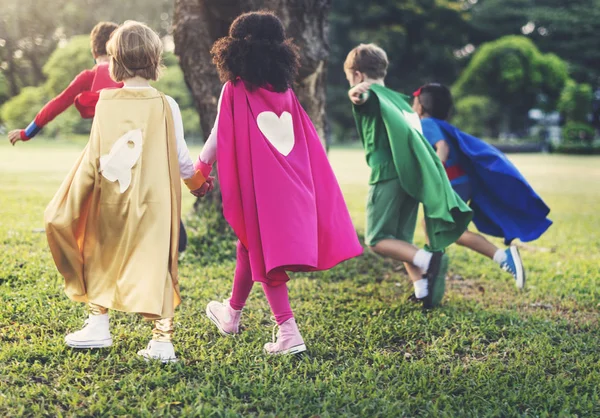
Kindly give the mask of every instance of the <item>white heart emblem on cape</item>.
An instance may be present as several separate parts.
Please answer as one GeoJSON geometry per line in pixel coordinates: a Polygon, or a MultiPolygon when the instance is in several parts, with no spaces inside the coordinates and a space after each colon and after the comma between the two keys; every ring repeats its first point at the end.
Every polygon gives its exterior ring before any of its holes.
{"type": "Polygon", "coordinates": [[[292,115],[288,112],[283,112],[279,118],[274,112],[267,111],[259,114],[257,118],[257,123],[260,130],[268,141],[283,155],[288,156],[294,147],[295,143],[292,115]]]}

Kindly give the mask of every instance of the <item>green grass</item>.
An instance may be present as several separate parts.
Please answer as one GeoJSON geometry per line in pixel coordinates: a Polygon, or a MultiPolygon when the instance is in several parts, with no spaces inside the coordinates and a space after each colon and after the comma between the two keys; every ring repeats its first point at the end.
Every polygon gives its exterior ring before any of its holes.
{"type": "MultiPolygon", "coordinates": [[[[114,312],[112,316],[114,347],[92,351],[75,351],[64,346],[63,335],[81,327],[85,314],[84,305],[68,301],[62,290],[62,279],[55,270],[41,229],[43,210],[81,149],[82,144],[38,141],[13,147],[0,144],[0,416],[324,416],[600,416],[600,331],[598,326],[600,245],[600,158],[531,155],[511,157],[553,209],[554,226],[539,241],[522,250],[528,272],[528,291],[517,293],[511,279],[490,261],[456,246],[450,248],[452,274],[444,306],[426,314],[405,300],[411,290],[407,278],[395,264],[369,254],[326,273],[296,276],[289,285],[292,304],[310,352],[299,358],[267,358],[261,353],[262,345],[271,339],[270,310],[258,285],[244,313],[244,333],[237,338],[222,338],[203,314],[207,301],[228,296],[234,268],[234,248],[231,234],[214,237],[207,234],[207,219],[188,218],[193,248],[181,259],[183,305],[177,310],[176,350],[182,361],[174,365],[145,364],[134,355],[150,339],[150,325],[137,316],[114,312]]],[[[330,155],[359,232],[364,226],[364,206],[368,173],[359,150],[334,149],[330,155]]],[[[188,213],[194,199],[187,195],[183,204],[188,213]]]]}

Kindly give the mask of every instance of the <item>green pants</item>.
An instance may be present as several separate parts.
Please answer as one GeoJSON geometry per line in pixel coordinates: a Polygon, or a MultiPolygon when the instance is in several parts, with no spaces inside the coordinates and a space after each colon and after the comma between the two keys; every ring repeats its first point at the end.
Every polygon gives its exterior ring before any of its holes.
{"type": "Polygon", "coordinates": [[[394,239],[412,243],[417,222],[418,209],[419,203],[405,192],[401,187],[398,179],[379,182],[370,186],[366,211],[367,218],[366,223],[366,230],[365,243],[369,246],[373,246],[385,239],[394,239]]]}

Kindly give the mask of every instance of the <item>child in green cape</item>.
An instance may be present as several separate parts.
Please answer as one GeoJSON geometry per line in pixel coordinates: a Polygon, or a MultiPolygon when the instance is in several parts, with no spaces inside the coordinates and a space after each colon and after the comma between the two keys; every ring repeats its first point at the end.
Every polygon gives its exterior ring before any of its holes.
{"type": "Polygon", "coordinates": [[[466,229],[472,217],[472,211],[453,191],[443,167],[432,148],[422,135],[419,117],[412,109],[409,103],[410,98],[385,87],[384,80],[387,72],[388,60],[384,50],[373,44],[361,44],[350,52],[344,64],[344,70],[351,87],[349,94],[359,135],[366,152],[366,159],[371,170],[367,208],[366,243],[375,253],[403,262],[414,285],[416,299],[422,301],[425,308],[431,308],[440,304],[445,290],[445,277],[448,267],[448,258],[443,250],[458,239],[466,229]],[[423,204],[430,244],[427,249],[420,249],[413,244],[419,203],[423,204]]]}

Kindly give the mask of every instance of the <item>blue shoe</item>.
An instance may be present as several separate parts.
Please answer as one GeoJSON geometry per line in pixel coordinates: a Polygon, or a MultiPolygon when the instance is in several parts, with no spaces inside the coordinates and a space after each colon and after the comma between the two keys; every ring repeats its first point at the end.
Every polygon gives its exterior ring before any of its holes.
{"type": "Polygon", "coordinates": [[[499,266],[504,270],[512,274],[516,282],[517,288],[522,290],[525,286],[526,276],[521,257],[518,248],[515,246],[511,246],[505,250],[507,259],[499,266]]]}

